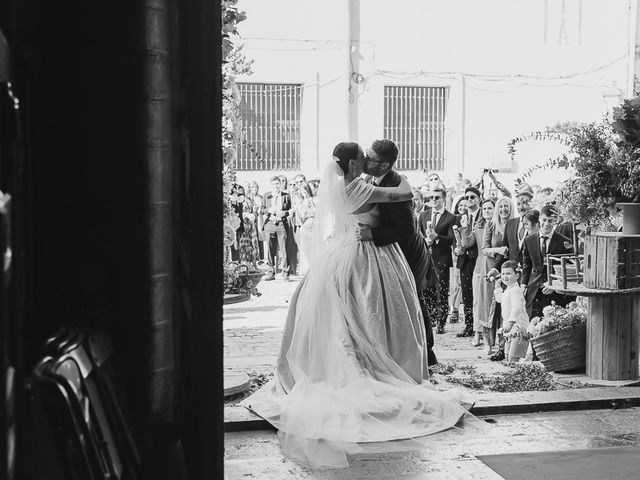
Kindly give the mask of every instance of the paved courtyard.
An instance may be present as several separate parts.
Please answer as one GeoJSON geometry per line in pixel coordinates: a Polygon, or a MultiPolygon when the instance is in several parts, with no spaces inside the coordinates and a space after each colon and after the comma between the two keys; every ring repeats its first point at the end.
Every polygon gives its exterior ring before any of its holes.
{"type": "MultiPolygon", "coordinates": [[[[260,282],[258,288],[262,295],[253,297],[248,301],[224,306],[224,367],[226,373],[236,373],[252,371],[259,373],[270,373],[277,357],[281,337],[291,296],[303,277],[293,277],[289,283],[278,279],[267,282],[260,282]]],[[[484,353],[482,347],[472,347],[470,338],[458,338],[454,335],[463,328],[461,323],[452,325],[448,324],[444,335],[436,335],[434,349],[440,361],[454,361],[472,364],[479,372],[487,370],[494,371],[507,368],[495,362],[491,362],[484,353]]]]}

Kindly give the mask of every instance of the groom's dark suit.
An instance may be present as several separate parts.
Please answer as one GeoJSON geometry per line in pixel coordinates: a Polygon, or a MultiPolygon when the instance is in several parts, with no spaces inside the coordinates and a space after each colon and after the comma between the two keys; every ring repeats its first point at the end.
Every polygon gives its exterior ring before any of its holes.
{"type": "MultiPolygon", "coordinates": [[[[438,362],[432,349],[434,342],[433,332],[430,320],[426,317],[426,306],[421,293],[429,287],[437,283],[437,276],[431,257],[424,240],[417,230],[412,201],[410,200],[405,202],[385,203],[378,204],[382,226],[370,229],[375,246],[382,246],[397,242],[405,256],[408,264],[414,276],[425,324],[427,338],[428,356],[428,364],[433,365],[438,362]]],[[[381,187],[394,187],[400,185],[401,179],[399,174],[392,170],[384,176],[379,185],[381,187]]]]}

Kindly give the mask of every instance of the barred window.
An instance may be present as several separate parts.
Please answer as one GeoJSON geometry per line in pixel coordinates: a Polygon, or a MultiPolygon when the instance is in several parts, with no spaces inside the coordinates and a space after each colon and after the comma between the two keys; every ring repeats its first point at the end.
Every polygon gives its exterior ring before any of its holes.
{"type": "Polygon", "coordinates": [[[389,86],[385,86],[384,93],[384,137],[393,140],[398,145],[399,155],[396,168],[407,170],[442,170],[444,166],[445,116],[448,97],[448,87],[389,86]]]}
{"type": "Polygon", "coordinates": [[[240,111],[242,126],[245,133],[245,139],[244,144],[239,146],[236,168],[240,170],[298,170],[300,166],[300,119],[302,95],[302,84],[237,83],[241,97],[240,111]]]}

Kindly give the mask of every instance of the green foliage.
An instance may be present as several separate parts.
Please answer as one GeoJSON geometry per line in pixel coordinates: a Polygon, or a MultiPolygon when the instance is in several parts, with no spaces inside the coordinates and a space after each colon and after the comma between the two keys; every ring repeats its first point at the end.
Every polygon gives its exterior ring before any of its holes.
{"type": "Polygon", "coordinates": [[[634,148],[640,147],[640,97],[635,97],[630,99],[625,100],[620,106],[613,109],[613,117],[612,126],[620,137],[622,143],[634,148]]]}
{"type": "Polygon", "coordinates": [[[558,388],[558,384],[553,379],[543,366],[535,363],[519,363],[514,366],[513,370],[494,375],[480,374],[475,374],[475,369],[469,376],[463,377],[448,377],[446,381],[468,388],[478,390],[487,390],[501,392],[540,391],[554,390],[558,388]]]}
{"type": "Polygon", "coordinates": [[[526,170],[515,182],[519,184],[536,170],[556,168],[570,169],[573,174],[560,187],[556,201],[564,219],[587,225],[590,229],[598,231],[615,230],[610,217],[612,210],[616,203],[627,202],[640,202],[640,97],[625,100],[619,107],[614,109],[612,118],[606,117],[598,122],[580,124],[573,122],[558,123],[541,132],[537,132],[512,139],[509,143],[508,150],[512,158],[515,153],[515,145],[523,140],[558,141],[568,146],[568,153],[554,159],[549,159],[526,170]]]}

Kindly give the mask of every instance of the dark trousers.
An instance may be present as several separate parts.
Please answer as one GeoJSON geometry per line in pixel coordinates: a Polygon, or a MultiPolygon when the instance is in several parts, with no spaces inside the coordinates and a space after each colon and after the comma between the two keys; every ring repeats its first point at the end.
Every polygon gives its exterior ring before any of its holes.
{"type": "Polygon", "coordinates": [[[273,230],[265,230],[267,252],[266,253],[266,260],[271,269],[274,274],[278,271],[285,273],[288,273],[288,269],[289,267],[286,246],[287,233],[285,228],[281,223],[273,230]],[[278,263],[278,257],[280,257],[280,261],[278,263]]]}
{"type": "Polygon", "coordinates": [[[295,275],[297,274],[298,260],[298,250],[299,252],[298,243],[298,237],[295,232],[295,225],[287,225],[286,230],[286,253],[288,264],[288,270],[290,274],[295,275]]]}
{"type": "Polygon", "coordinates": [[[472,284],[474,268],[475,268],[476,258],[467,258],[460,269],[460,278],[462,298],[463,298],[464,311],[465,329],[472,330],[473,328],[473,291],[472,284]]]}
{"type": "Polygon", "coordinates": [[[437,357],[433,351],[434,341],[434,337],[431,319],[426,297],[428,290],[424,290],[426,291],[418,294],[419,301],[424,320],[425,328],[426,332],[427,352],[427,358],[428,366],[434,365],[438,363],[437,357]]]}
{"type": "Polygon", "coordinates": [[[432,287],[428,288],[424,293],[427,310],[430,318],[434,325],[445,326],[448,309],[448,305],[450,278],[450,268],[446,266],[436,266],[438,275],[438,283],[432,287]]]}

